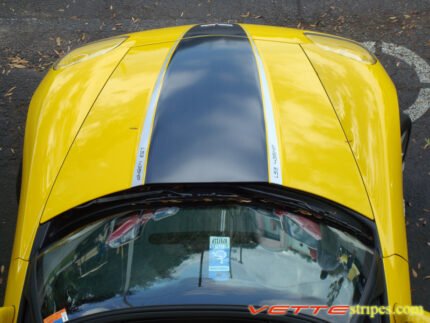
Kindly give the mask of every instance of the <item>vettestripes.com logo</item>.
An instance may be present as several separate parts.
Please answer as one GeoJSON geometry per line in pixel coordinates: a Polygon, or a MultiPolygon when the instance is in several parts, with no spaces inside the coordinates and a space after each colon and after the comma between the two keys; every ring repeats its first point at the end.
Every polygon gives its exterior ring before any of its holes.
{"type": "Polygon", "coordinates": [[[388,306],[374,306],[352,305],[354,306],[346,305],[334,305],[330,306],[324,305],[299,305],[281,304],[279,305],[265,305],[258,307],[252,305],[248,305],[249,312],[253,315],[263,314],[264,313],[270,315],[286,315],[287,313],[296,315],[300,314],[317,315],[324,311],[329,315],[364,315],[369,316],[372,318],[378,315],[420,315],[424,314],[424,310],[422,306],[396,306],[395,308],[391,308],[388,306]]]}

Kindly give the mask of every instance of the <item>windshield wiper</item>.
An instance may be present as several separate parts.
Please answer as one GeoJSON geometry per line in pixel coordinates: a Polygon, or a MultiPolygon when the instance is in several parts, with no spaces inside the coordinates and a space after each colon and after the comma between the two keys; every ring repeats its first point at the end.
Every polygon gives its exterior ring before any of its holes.
{"type": "Polygon", "coordinates": [[[152,190],[150,191],[144,191],[129,193],[124,193],[116,194],[95,199],[79,206],[76,208],[86,208],[90,206],[97,205],[101,205],[113,202],[140,199],[160,198],[164,198],[181,197],[179,198],[190,197],[194,195],[190,193],[184,193],[178,192],[171,190],[152,190]]]}
{"type": "Polygon", "coordinates": [[[211,192],[195,192],[191,193],[187,192],[180,192],[173,190],[161,189],[163,190],[155,190],[126,193],[122,193],[103,197],[90,201],[75,208],[80,209],[84,209],[91,206],[104,205],[116,202],[147,202],[147,203],[160,201],[177,200],[185,201],[190,200],[218,199],[227,198],[225,199],[239,198],[238,194],[234,194],[211,192]]]}

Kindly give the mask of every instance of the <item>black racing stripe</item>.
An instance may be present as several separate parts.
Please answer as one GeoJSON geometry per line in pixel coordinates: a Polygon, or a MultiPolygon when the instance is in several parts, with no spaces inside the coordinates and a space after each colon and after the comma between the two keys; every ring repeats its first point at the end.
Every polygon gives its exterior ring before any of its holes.
{"type": "Polygon", "coordinates": [[[217,36],[182,39],[173,55],[166,72],[157,107],[149,152],[145,183],[185,183],[208,182],[268,182],[268,172],[264,116],[258,71],[252,48],[247,38],[217,36]]]}
{"type": "Polygon", "coordinates": [[[247,36],[243,29],[239,25],[233,24],[205,24],[201,25],[197,25],[193,27],[185,34],[183,38],[193,37],[200,36],[211,36],[215,35],[222,36],[232,36],[247,37],[247,36]]]}

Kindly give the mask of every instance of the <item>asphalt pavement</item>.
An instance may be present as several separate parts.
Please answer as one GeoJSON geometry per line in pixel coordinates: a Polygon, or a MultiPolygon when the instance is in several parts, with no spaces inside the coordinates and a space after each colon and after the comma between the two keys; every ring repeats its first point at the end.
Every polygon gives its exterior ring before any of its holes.
{"type": "Polygon", "coordinates": [[[192,1],[179,0],[137,1],[62,1],[55,0],[21,1],[0,1],[0,305],[2,301],[14,234],[17,210],[15,191],[16,177],[21,158],[25,119],[31,96],[52,63],[66,52],[87,42],[119,34],[162,27],[195,23],[224,22],[236,22],[275,25],[322,31],[354,39],[363,42],[373,49],[391,76],[397,88],[401,110],[410,110],[416,117],[414,123],[404,175],[404,185],[413,302],[430,310],[430,111],[426,111],[430,105],[430,0],[360,0],[343,0],[321,1],[317,0],[271,1],[216,1],[212,0],[192,1]]]}

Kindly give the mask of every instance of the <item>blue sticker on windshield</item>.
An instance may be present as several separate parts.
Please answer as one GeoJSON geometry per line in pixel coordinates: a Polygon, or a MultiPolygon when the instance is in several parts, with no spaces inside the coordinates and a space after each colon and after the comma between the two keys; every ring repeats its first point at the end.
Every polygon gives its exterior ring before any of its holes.
{"type": "Polygon", "coordinates": [[[230,279],[230,237],[214,236],[210,236],[209,247],[209,272],[208,276],[212,279],[221,281],[230,279]]]}

